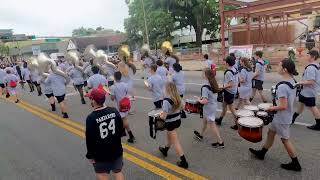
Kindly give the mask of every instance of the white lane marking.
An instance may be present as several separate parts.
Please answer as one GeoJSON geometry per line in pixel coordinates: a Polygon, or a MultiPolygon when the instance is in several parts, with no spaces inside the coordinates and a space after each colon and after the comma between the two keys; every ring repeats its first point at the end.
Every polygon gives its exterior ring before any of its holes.
{"type": "Polygon", "coordinates": [[[295,122],[296,125],[309,126],[313,125],[311,124],[299,122],[295,122]]]}
{"type": "Polygon", "coordinates": [[[78,92],[74,92],[66,94],[67,98],[69,96],[73,96],[79,94],[78,92]]]}

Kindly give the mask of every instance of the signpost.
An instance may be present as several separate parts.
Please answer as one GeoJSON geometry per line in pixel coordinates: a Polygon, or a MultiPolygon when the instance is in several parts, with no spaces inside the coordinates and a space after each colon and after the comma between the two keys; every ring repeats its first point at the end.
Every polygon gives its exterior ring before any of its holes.
{"type": "Polygon", "coordinates": [[[39,55],[41,53],[41,49],[39,45],[33,45],[32,48],[33,55],[39,55]]]}
{"type": "Polygon", "coordinates": [[[253,45],[246,45],[242,46],[230,46],[229,49],[229,54],[232,53],[234,53],[236,57],[246,57],[250,59],[252,57],[253,51],[253,45]]]}

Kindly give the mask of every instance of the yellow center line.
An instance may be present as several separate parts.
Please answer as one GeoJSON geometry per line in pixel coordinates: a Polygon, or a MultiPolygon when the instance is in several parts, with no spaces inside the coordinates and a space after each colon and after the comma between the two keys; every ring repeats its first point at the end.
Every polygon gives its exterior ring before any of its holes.
{"type": "MultiPolygon", "coordinates": [[[[188,170],[179,167],[155,156],[145,152],[127,144],[123,143],[123,148],[128,151],[132,153],[136,154],[151,161],[171,170],[177,173],[187,177],[191,179],[202,180],[209,179],[188,170]]],[[[55,114],[42,109],[36,106],[30,104],[24,101],[21,101],[21,103],[31,108],[35,109],[48,116],[56,119],[64,123],[72,126],[80,130],[85,131],[85,129],[84,125],[76,121],[68,119],[65,119],[55,114]]]]}
{"type": "MultiPolygon", "coordinates": [[[[126,152],[123,153],[124,158],[141,167],[162,177],[166,179],[173,180],[180,180],[182,179],[172,174],[153,165],[140,159],[139,159],[132,155],[126,152]]],[[[24,104],[20,103],[19,103],[15,105],[30,112],[44,120],[45,120],[53,124],[70,132],[76,135],[77,135],[83,139],[85,138],[85,134],[84,131],[79,130],[72,127],[56,120],[51,117],[49,117],[40,112],[33,109],[29,107],[24,104]]]]}

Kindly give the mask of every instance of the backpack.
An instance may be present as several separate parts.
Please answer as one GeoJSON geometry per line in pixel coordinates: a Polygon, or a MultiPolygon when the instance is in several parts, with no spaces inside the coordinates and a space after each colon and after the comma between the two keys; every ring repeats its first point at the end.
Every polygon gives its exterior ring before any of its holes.
{"type": "Polygon", "coordinates": [[[17,86],[17,82],[13,80],[11,80],[9,84],[9,85],[11,88],[15,88],[17,86]]]}
{"type": "Polygon", "coordinates": [[[128,112],[131,108],[131,102],[129,98],[129,97],[126,96],[122,98],[119,102],[119,111],[122,112],[128,112]]]}

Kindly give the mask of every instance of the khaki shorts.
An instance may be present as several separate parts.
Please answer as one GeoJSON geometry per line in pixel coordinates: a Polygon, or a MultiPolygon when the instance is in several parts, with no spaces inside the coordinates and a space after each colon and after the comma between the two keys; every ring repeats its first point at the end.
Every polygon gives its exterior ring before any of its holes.
{"type": "Polygon", "coordinates": [[[269,130],[274,131],[272,132],[276,132],[277,135],[282,139],[288,140],[290,137],[290,124],[282,124],[274,123],[272,122],[269,128],[269,130]]]}

